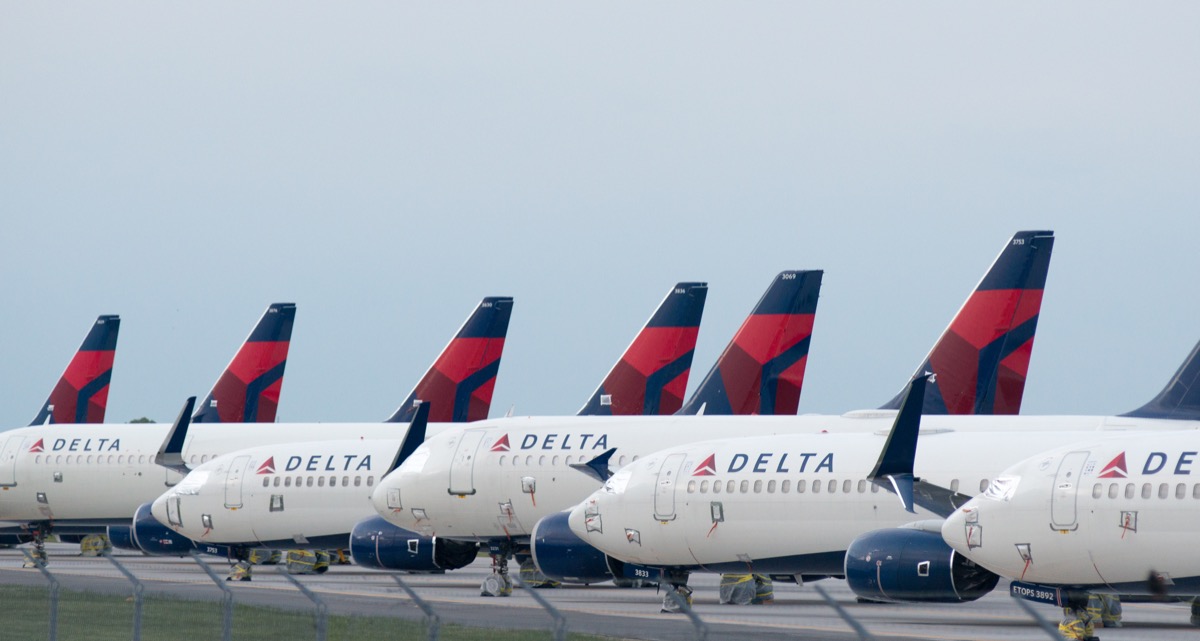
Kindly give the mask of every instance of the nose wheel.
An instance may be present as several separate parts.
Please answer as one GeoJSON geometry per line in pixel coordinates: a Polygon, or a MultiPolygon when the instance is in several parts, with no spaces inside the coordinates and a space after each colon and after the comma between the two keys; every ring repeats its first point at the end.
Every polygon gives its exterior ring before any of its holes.
{"type": "Polygon", "coordinates": [[[513,588],[512,580],[508,572],[508,558],[514,554],[510,544],[490,547],[490,557],[492,561],[492,573],[484,579],[481,585],[481,596],[492,597],[506,597],[511,596],[513,588]]]}
{"type": "Polygon", "coordinates": [[[45,539],[49,532],[49,527],[38,524],[32,527],[30,531],[32,538],[32,549],[28,558],[23,564],[23,568],[45,567],[48,563],[48,558],[45,548],[45,539]]]}

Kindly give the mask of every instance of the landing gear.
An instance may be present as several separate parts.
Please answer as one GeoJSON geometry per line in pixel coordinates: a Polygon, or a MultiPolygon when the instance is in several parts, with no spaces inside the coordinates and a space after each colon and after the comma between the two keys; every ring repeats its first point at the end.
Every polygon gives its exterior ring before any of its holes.
{"type": "Polygon", "coordinates": [[[682,613],[686,608],[690,609],[693,603],[692,596],[693,592],[687,585],[689,574],[685,572],[669,571],[664,571],[663,575],[666,591],[664,592],[661,613],[682,613]]]}
{"type": "Polygon", "coordinates": [[[510,544],[502,544],[491,546],[489,551],[492,562],[492,574],[485,578],[481,585],[481,596],[496,597],[503,597],[512,596],[513,584],[508,572],[508,559],[514,553],[510,544]]]}
{"type": "Polygon", "coordinates": [[[33,538],[32,543],[32,550],[30,554],[30,558],[23,563],[23,568],[45,567],[48,563],[48,558],[45,549],[45,539],[50,530],[49,526],[39,524],[35,524],[30,528],[30,533],[33,538]]]}
{"type": "Polygon", "coordinates": [[[243,549],[235,549],[233,552],[234,556],[229,575],[226,577],[226,581],[241,581],[248,582],[252,580],[252,571],[253,563],[251,559],[250,551],[243,549]]]}
{"type": "Polygon", "coordinates": [[[721,578],[719,603],[723,604],[742,605],[759,605],[773,602],[773,583],[771,578],[765,575],[757,574],[723,574],[721,578]]]}
{"type": "Polygon", "coordinates": [[[1095,625],[1099,618],[1098,614],[1094,614],[1089,607],[1089,598],[1087,594],[1073,594],[1068,596],[1067,604],[1064,608],[1064,617],[1058,628],[1060,634],[1065,639],[1073,641],[1092,641],[1096,639],[1094,632],[1095,625]]]}

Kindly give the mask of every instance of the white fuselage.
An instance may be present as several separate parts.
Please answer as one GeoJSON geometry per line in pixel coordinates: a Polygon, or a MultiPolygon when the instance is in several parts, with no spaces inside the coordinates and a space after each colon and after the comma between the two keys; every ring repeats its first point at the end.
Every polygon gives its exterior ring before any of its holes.
{"type": "Polygon", "coordinates": [[[1165,588],[1189,578],[1193,590],[1200,587],[1200,553],[1195,552],[1195,537],[1200,528],[1200,433],[1179,433],[1097,436],[1035,455],[1003,471],[996,489],[976,498],[945,520],[942,537],[960,553],[1001,576],[1035,583],[1112,588],[1119,584],[1144,584],[1152,571],[1164,576],[1165,588]]]}
{"type": "MultiPolygon", "coordinates": [[[[0,431],[0,521],[32,522],[53,521],[103,525],[129,521],[138,506],[152,501],[183,476],[155,464],[153,460],[171,426],[164,424],[55,424],[0,431]]],[[[407,423],[223,424],[203,423],[191,425],[183,449],[184,462],[195,467],[232,450],[253,446],[331,438],[402,439],[407,430],[407,423]]],[[[430,425],[431,434],[454,424],[430,425]]]]}
{"type": "Polygon", "coordinates": [[[151,510],[157,520],[196,541],[236,545],[287,543],[305,545],[330,537],[346,537],[357,522],[374,514],[370,501],[371,491],[395,458],[403,440],[394,438],[283,443],[240,450],[219,457],[198,467],[155,500],[151,510]]]}
{"type": "MultiPolygon", "coordinates": [[[[429,439],[412,457],[380,483],[372,497],[378,512],[391,522],[403,528],[444,537],[473,540],[528,536],[539,519],[577,504],[601,485],[599,481],[568,466],[586,462],[610,448],[617,448],[610,463],[612,470],[666,447],[731,436],[816,435],[820,433],[887,433],[894,419],[894,412],[864,412],[840,416],[694,416],[563,419],[519,418],[482,422],[429,439]]],[[[1111,429],[1146,429],[1155,426],[1196,429],[1200,423],[1092,416],[1034,417],[1008,416],[930,416],[923,419],[926,430],[1019,431],[1018,441],[1041,430],[1089,431],[1111,429]]],[[[877,456],[883,437],[877,437],[871,456],[877,456]]],[[[1036,449],[1018,450],[1012,461],[1036,449]]],[[[1007,461],[995,461],[996,472],[1007,461]]]]}
{"type": "MultiPolygon", "coordinates": [[[[938,517],[917,507],[916,514],[905,512],[897,496],[865,480],[877,462],[886,436],[871,434],[824,434],[726,439],[667,449],[627,466],[570,512],[570,528],[587,543],[622,561],[657,566],[695,568],[742,563],[748,570],[792,574],[827,572],[857,536],[875,530],[938,517]]],[[[917,477],[972,496],[981,491],[1008,463],[1032,452],[1089,437],[1084,432],[944,432],[929,429],[920,436],[915,467],[917,477]]]]}

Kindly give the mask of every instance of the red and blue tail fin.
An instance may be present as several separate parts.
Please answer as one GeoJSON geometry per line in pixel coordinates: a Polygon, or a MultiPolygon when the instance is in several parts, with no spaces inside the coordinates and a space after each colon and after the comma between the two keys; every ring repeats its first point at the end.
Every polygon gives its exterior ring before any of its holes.
{"type": "MultiPolygon", "coordinates": [[[[1013,236],[937,342],[914,376],[934,373],[924,398],[924,414],[1017,414],[1020,408],[1054,241],[1053,231],[1020,231],[1013,236]]],[[[903,391],[882,408],[897,409],[903,391]]]]}
{"type": "Polygon", "coordinates": [[[231,361],[193,417],[193,423],[269,423],[275,421],[294,321],[296,306],[292,303],[277,303],[270,305],[249,336],[231,361]]]}
{"type": "Polygon", "coordinates": [[[102,315],[97,318],[82,344],[70,362],[31,425],[50,423],[103,423],[120,324],[119,315],[102,315]]]}
{"type": "Polygon", "coordinates": [[[1163,390],[1153,399],[1141,407],[1122,415],[1130,417],[1184,420],[1200,420],[1200,342],[1193,349],[1163,390]]]}
{"type": "Polygon", "coordinates": [[[387,422],[411,422],[417,411],[418,402],[431,404],[429,422],[463,422],[479,420],[487,418],[504,346],[513,304],[512,297],[486,297],[481,302],[398,409],[387,422]]]}
{"type": "Polygon", "coordinates": [[[802,386],[823,272],[813,271],[785,271],[778,275],[695,392],[679,414],[699,413],[725,415],[780,415],[796,413],[802,386]]]}
{"type": "Polygon", "coordinates": [[[577,415],[667,415],[675,413],[681,406],[685,394],[707,292],[707,283],[685,282],[675,285],[582,409],[577,415]]]}

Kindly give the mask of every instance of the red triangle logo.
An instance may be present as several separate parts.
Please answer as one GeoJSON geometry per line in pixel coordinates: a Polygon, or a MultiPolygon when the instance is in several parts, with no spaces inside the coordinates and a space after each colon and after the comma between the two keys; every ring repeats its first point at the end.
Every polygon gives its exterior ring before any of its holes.
{"type": "Polygon", "coordinates": [[[256,474],[262,475],[265,474],[274,474],[276,471],[273,456],[262,463],[257,469],[256,474]]]}
{"type": "Polygon", "coordinates": [[[715,453],[708,456],[701,464],[696,467],[691,476],[712,476],[716,474],[715,463],[715,453]]]}
{"type": "Polygon", "coordinates": [[[505,452],[510,451],[510,442],[507,432],[498,440],[495,443],[489,450],[493,452],[505,452]]]}
{"type": "Polygon", "coordinates": [[[33,453],[34,452],[45,452],[44,445],[44,439],[40,439],[30,448],[29,452],[33,453]]]}
{"type": "Polygon", "coordinates": [[[1125,452],[1122,452],[1107,464],[1101,471],[1098,478],[1128,478],[1125,452]]]}

